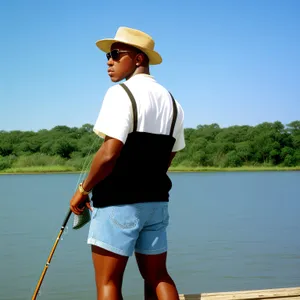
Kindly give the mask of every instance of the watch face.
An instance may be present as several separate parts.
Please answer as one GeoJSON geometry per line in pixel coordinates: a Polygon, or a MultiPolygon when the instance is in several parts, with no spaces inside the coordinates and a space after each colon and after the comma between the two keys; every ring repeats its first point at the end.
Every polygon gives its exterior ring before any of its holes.
{"type": "Polygon", "coordinates": [[[89,192],[84,190],[84,189],[81,182],[79,185],[79,190],[82,194],[87,195],[89,194],[89,192]]]}

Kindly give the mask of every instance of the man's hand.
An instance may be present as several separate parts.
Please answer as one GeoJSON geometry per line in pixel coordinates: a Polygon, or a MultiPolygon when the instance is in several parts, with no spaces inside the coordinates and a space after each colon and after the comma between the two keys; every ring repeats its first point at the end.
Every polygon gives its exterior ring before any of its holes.
{"type": "Polygon", "coordinates": [[[70,208],[74,214],[79,215],[83,213],[85,206],[89,208],[92,211],[91,205],[90,204],[89,197],[90,196],[81,194],[79,190],[76,190],[70,202],[70,208]]]}

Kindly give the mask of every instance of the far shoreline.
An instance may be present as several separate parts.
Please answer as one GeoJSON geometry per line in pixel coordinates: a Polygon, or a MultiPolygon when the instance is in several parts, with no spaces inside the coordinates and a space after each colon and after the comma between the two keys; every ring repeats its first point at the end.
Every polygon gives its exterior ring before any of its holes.
{"type": "MultiPolygon", "coordinates": [[[[300,166],[290,167],[280,167],[274,166],[270,167],[258,166],[243,166],[241,167],[230,167],[226,168],[214,167],[169,167],[168,173],[202,173],[215,172],[213,173],[220,172],[259,172],[282,171],[300,171],[300,166]]],[[[42,174],[79,174],[89,172],[87,171],[80,171],[73,169],[69,167],[57,166],[50,166],[48,167],[44,166],[42,167],[30,167],[16,168],[8,169],[0,171],[0,175],[19,175],[42,174]]]]}

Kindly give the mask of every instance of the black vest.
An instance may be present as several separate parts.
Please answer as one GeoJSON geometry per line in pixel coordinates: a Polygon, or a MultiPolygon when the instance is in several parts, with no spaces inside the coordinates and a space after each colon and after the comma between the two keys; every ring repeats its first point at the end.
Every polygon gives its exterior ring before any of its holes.
{"type": "Polygon", "coordinates": [[[148,202],[169,201],[169,192],[173,184],[167,174],[168,166],[173,146],[176,140],[173,136],[174,127],[176,122],[177,114],[177,107],[173,97],[171,94],[173,105],[173,118],[169,135],[165,134],[156,134],[144,132],[137,132],[137,111],[136,102],[132,94],[126,85],[123,82],[121,85],[127,93],[131,101],[133,110],[134,121],[133,132],[129,133],[126,141],[122,149],[119,157],[111,174],[94,186],[91,199],[94,207],[104,207],[114,205],[128,204],[144,202],[148,202]]]}

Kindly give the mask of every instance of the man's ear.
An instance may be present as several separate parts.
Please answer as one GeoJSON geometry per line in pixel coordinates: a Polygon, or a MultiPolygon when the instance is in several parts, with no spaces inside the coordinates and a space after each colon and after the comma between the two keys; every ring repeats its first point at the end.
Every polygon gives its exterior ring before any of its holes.
{"type": "Polygon", "coordinates": [[[147,58],[146,54],[142,53],[138,53],[136,56],[136,66],[146,66],[148,63],[148,56],[147,58]]]}
{"type": "Polygon", "coordinates": [[[136,56],[136,66],[141,66],[144,58],[142,53],[138,53],[136,56]]]}

